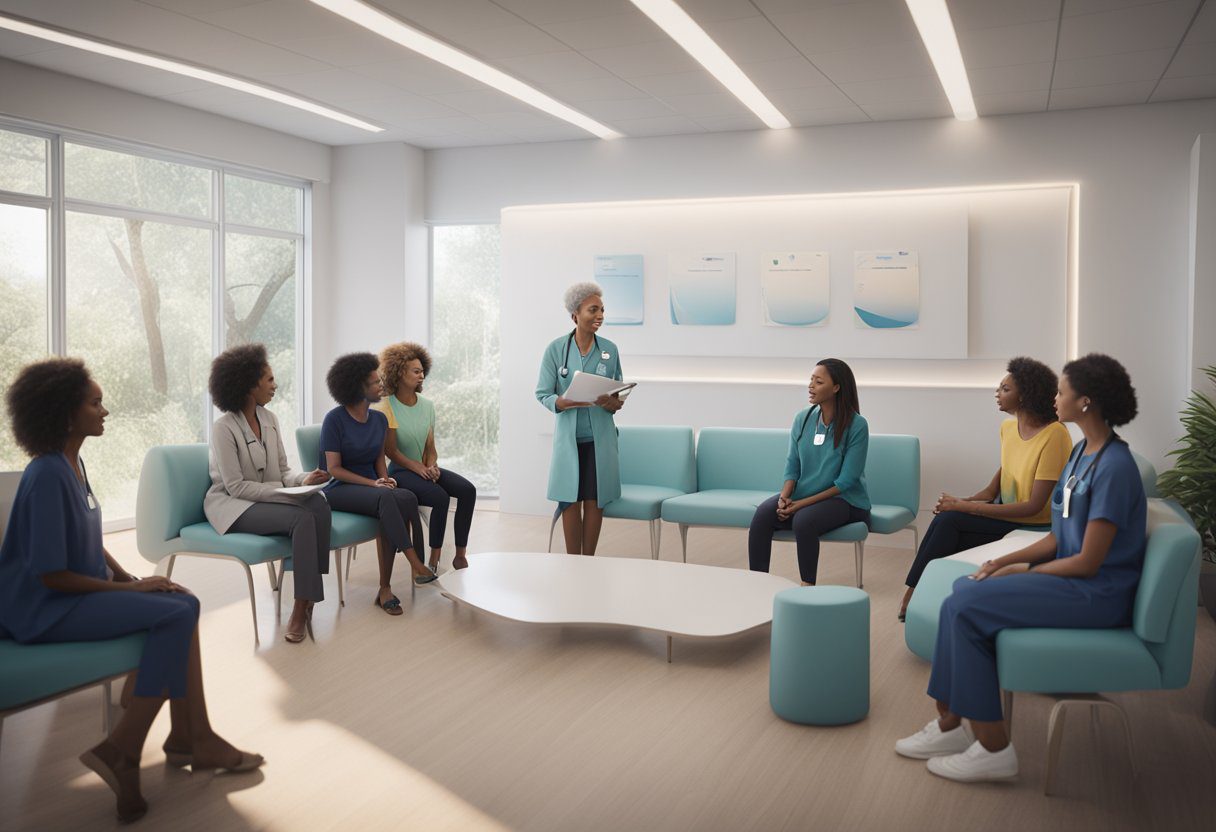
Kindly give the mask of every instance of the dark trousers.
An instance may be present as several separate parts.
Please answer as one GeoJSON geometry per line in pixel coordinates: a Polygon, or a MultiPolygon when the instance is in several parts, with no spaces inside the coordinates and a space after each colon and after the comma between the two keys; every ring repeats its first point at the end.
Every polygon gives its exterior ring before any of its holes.
{"type": "Polygon", "coordinates": [[[200,612],[199,600],[191,594],[173,592],[103,591],[82,594],[76,606],[57,623],[37,638],[35,643],[48,643],[107,640],[143,631],[147,633],[138,671],[134,695],[144,697],[164,697],[178,699],[186,696],[189,653],[200,612]]]}
{"type": "Polygon", "coordinates": [[[228,531],[264,535],[288,535],[292,542],[292,566],[295,598],[299,600],[322,601],[324,597],[321,575],[329,572],[331,513],[329,505],[319,493],[309,495],[297,505],[266,502],[258,503],[245,510],[228,531]]]}
{"type": "Polygon", "coordinates": [[[386,488],[348,483],[340,483],[326,490],[325,495],[332,509],[377,517],[381,531],[395,551],[403,551],[412,548],[418,553],[422,551],[424,543],[417,498],[411,491],[399,488],[386,488]]]}
{"type": "Polygon", "coordinates": [[[821,535],[849,523],[867,521],[871,512],[854,507],[841,497],[834,497],[800,509],[789,519],[779,520],[776,511],[779,496],[775,495],[758,505],[749,530],[749,565],[751,570],[769,572],[773,535],[776,530],[794,530],[801,581],[816,583],[821,535]]]}
{"type": "Polygon", "coordinates": [[[432,508],[429,526],[430,548],[441,549],[444,543],[450,499],[456,499],[456,508],[454,530],[456,547],[467,547],[477,493],[475,486],[461,475],[442,468],[437,482],[426,479],[408,470],[394,466],[390,470],[390,474],[400,487],[414,493],[420,505],[432,508]]]}
{"type": "Polygon", "coordinates": [[[932,561],[1003,538],[1008,533],[1018,528],[1018,524],[1003,520],[982,517],[961,512],[947,511],[936,515],[921,542],[920,547],[906,579],[906,587],[916,587],[925,568],[932,561]]]}

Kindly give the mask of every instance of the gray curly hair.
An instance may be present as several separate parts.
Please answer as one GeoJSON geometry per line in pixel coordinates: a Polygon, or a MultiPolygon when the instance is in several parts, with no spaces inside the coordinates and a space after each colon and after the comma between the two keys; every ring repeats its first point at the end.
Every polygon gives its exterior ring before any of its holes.
{"type": "Polygon", "coordinates": [[[586,281],[574,284],[567,289],[564,296],[564,305],[569,314],[574,315],[585,301],[592,296],[603,296],[603,289],[598,283],[586,281]]]}

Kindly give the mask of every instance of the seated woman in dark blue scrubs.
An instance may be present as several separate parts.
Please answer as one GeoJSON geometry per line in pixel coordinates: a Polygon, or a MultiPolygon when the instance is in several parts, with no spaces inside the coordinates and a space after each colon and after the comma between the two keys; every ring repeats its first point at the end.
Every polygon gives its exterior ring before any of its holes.
{"type": "Polygon", "coordinates": [[[982,565],[976,574],[955,581],[953,592],[942,605],[928,693],[936,702],[939,717],[919,732],[896,743],[896,752],[904,756],[927,760],[931,773],[963,782],[1005,779],[1017,776],[1017,758],[1003,723],[995,644],[1000,631],[1007,628],[1115,628],[1129,625],[1146,547],[1146,498],[1139,472],[1127,444],[1112,430],[1136,417],[1136,395],[1124,367],[1107,355],[1091,354],[1065,365],[1055,403],[1060,421],[1077,423],[1085,437],[1074,449],[1051,496],[1052,532],[1035,544],[982,565]],[[970,732],[961,719],[970,720],[970,732]]]}
{"type": "Polygon", "coordinates": [[[189,591],[161,576],[139,579],[127,573],[103,547],[101,513],[79,452],[86,437],[102,435],[107,411],[102,403],[102,391],[78,359],[50,359],[24,367],[6,393],[13,437],[32,458],[21,477],[0,554],[0,635],[24,644],[104,640],[145,631],[147,636],[129,704],[109,737],[81,756],[81,761],[99,774],[116,793],[119,820],[130,821],[142,816],[148,807],[139,790],[139,763],[145,738],[166,697],[170,700],[172,727],[164,748],[169,763],[196,769],[253,770],[264,762],[261,756],[240,751],[218,736],[210,726],[203,692],[197,626],[200,603],[189,591]]]}
{"type": "Polygon", "coordinates": [[[382,397],[378,358],[370,353],[354,353],[339,357],[327,373],[327,388],[338,405],[326,414],[322,423],[319,466],[334,479],[325,487],[325,495],[332,509],[378,517],[380,529],[378,548],[380,571],[380,588],[374,603],[390,615],[402,615],[400,602],[390,589],[395,551],[403,551],[410,563],[417,586],[433,581],[438,577],[423,564],[416,552],[414,540],[423,541],[417,497],[388,476],[384,452],[389,420],[382,412],[369,408],[382,397]]]}

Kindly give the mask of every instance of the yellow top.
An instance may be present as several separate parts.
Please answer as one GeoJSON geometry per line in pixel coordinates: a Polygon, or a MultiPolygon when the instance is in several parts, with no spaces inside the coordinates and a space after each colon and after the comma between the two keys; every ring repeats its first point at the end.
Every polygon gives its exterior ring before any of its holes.
{"type": "MultiPolygon", "coordinates": [[[[1008,419],[1001,424],[1001,460],[1000,493],[1002,504],[1009,504],[1028,501],[1035,480],[1057,481],[1069,457],[1073,443],[1067,428],[1060,422],[1052,422],[1029,440],[1023,440],[1019,433],[1016,419],[1008,419]]],[[[1049,499],[1041,510],[1032,517],[1018,518],[1018,522],[1030,525],[1045,525],[1051,523],[1051,507],[1049,499]]]]}

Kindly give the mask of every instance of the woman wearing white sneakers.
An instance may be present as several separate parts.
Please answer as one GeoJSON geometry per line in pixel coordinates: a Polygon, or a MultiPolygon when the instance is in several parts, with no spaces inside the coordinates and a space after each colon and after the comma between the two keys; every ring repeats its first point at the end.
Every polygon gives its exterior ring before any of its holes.
{"type": "Polygon", "coordinates": [[[1018,773],[1017,757],[1004,726],[996,659],[996,639],[1002,629],[1032,627],[1075,628],[1112,628],[1129,626],[1146,546],[1146,496],[1131,450],[1112,430],[1136,415],[1136,394],[1123,367],[1109,356],[1092,354],[1065,365],[1055,404],[1060,421],[1077,423],[1084,435],[1067,462],[1052,496],[1052,533],[1027,548],[983,564],[975,574],[959,579],[941,609],[928,694],[935,700],[939,716],[916,734],[895,743],[898,755],[927,760],[930,773],[962,782],[1010,779],[1018,773]]]}

